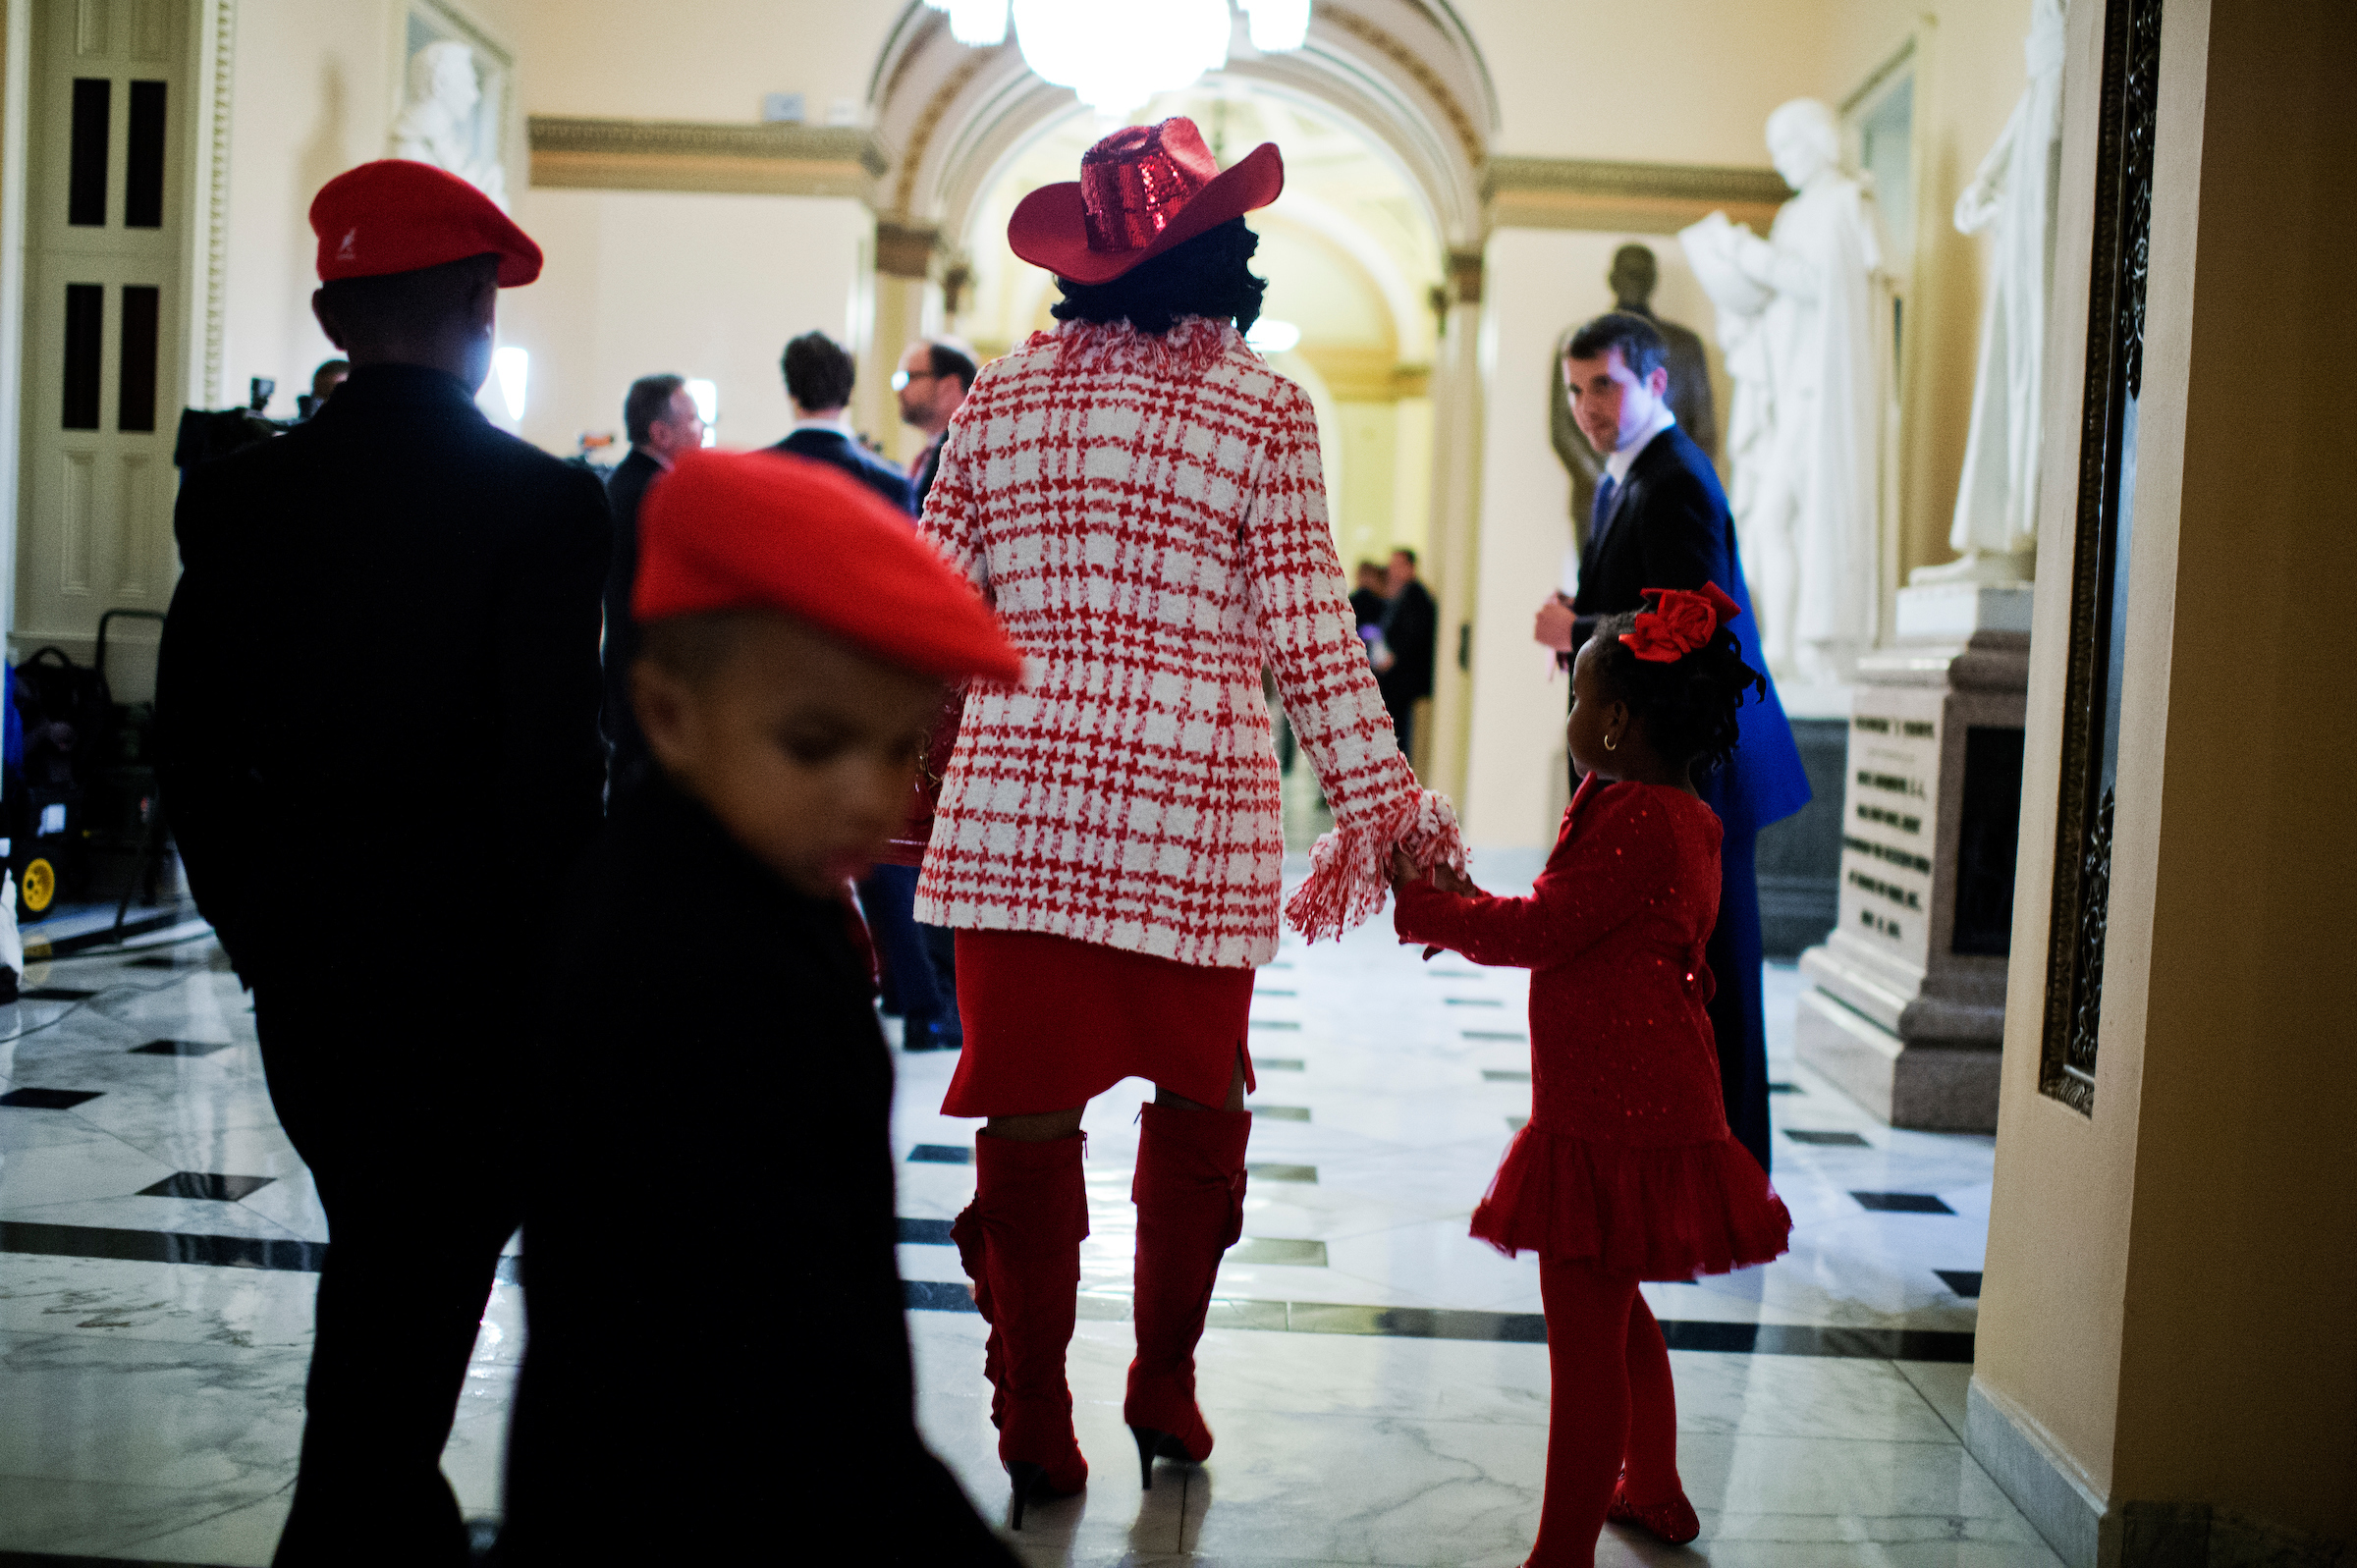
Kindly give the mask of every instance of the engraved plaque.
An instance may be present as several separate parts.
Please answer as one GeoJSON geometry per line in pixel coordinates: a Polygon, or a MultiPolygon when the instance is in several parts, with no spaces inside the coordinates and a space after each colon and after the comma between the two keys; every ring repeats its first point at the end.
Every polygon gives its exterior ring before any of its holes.
{"type": "MultiPolygon", "coordinates": [[[[1853,714],[1844,806],[1842,868],[1838,929],[1869,941],[1919,968],[1927,962],[1934,846],[1938,836],[1936,782],[1940,760],[1938,723],[1898,712],[1860,711],[1853,714]]],[[[1861,709],[1877,693],[1860,689],[1861,709]]]]}

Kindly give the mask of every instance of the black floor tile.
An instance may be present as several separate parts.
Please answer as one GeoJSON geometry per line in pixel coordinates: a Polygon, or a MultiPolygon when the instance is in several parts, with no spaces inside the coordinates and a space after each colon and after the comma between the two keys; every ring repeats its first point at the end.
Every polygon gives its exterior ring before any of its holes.
{"type": "Polygon", "coordinates": [[[104,1092],[64,1090],[43,1088],[23,1088],[0,1096],[0,1107],[24,1108],[68,1109],[98,1097],[104,1092]]]}
{"type": "Polygon", "coordinates": [[[1281,1265],[1322,1268],[1328,1267],[1327,1247],[1323,1241],[1260,1238],[1244,1238],[1232,1247],[1227,1256],[1232,1261],[1250,1264],[1281,1265]]]}
{"type": "Polygon", "coordinates": [[[23,1254],[213,1266],[288,1271],[320,1271],[327,1250],[326,1244],[288,1239],[193,1234],[0,1220],[0,1251],[23,1254]]]}
{"type": "Polygon", "coordinates": [[[1459,997],[1453,996],[1445,999],[1446,1005],[1459,1006],[1504,1007],[1503,1000],[1484,998],[1459,997]]]}
{"type": "Polygon", "coordinates": [[[1252,994],[1256,997],[1290,998],[1298,997],[1297,991],[1267,988],[1256,988],[1252,994]]]}
{"type": "Polygon", "coordinates": [[[1955,1212],[1936,1195],[1915,1193],[1853,1191],[1851,1196],[1867,1210],[1880,1213],[1906,1213],[1940,1215],[1951,1215],[1955,1212]]]}
{"type": "Polygon", "coordinates": [[[1298,1031],[1301,1026],[1298,1021],[1290,1020],[1253,1018],[1249,1020],[1249,1028],[1255,1030],[1268,1030],[1298,1031]]]}
{"type": "Polygon", "coordinates": [[[182,1171],[174,1174],[140,1191],[137,1195],[215,1201],[234,1202],[272,1183],[275,1177],[182,1171]]]}
{"type": "Polygon", "coordinates": [[[1980,1296],[1983,1274],[1983,1271],[1961,1271],[1940,1270],[1935,1271],[1953,1293],[1961,1297],[1976,1299],[1980,1296]]]}
{"type": "Polygon", "coordinates": [[[973,1158],[971,1147],[920,1144],[912,1148],[907,1158],[909,1162],[929,1162],[951,1164],[971,1164],[973,1158]]]}
{"type": "Polygon", "coordinates": [[[1247,1175],[1266,1181],[1315,1184],[1318,1180],[1317,1167],[1310,1165],[1255,1162],[1246,1164],[1247,1175]]]}
{"type": "Polygon", "coordinates": [[[198,1057],[231,1048],[233,1042],[211,1042],[160,1039],[133,1049],[131,1054],[198,1057]]]}
{"type": "Polygon", "coordinates": [[[1485,1082],[1494,1083],[1508,1083],[1527,1084],[1531,1082],[1531,1074],[1528,1070],[1512,1069],[1483,1069],[1482,1076],[1485,1082]]]}
{"type": "Polygon", "coordinates": [[[1252,1058],[1255,1071],[1286,1071],[1298,1072],[1304,1070],[1304,1059],[1295,1058],[1265,1056],[1255,1054],[1252,1058]]]}
{"type": "Polygon", "coordinates": [[[1529,1117],[1525,1115],[1510,1115],[1505,1118],[1509,1130],[1517,1132],[1527,1125],[1529,1117]]]}
{"type": "Polygon", "coordinates": [[[58,1001],[82,1001],[98,995],[97,990],[44,986],[20,990],[20,1000],[58,1001]]]}
{"type": "Polygon", "coordinates": [[[1793,1129],[1786,1128],[1783,1136],[1796,1143],[1824,1147],[1872,1147],[1867,1139],[1853,1132],[1793,1129]]]}
{"type": "Polygon", "coordinates": [[[952,1221],[946,1219],[903,1217],[898,1218],[898,1242],[904,1245],[954,1245],[951,1235],[952,1221]]]}
{"type": "Polygon", "coordinates": [[[1297,1122],[1307,1122],[1311,1120],[1309,1108],[1299,1107],[1248,1104],[1245,1108],[1257,1118],[1297,1122]]]}
{"type": "Polygon", "coordinates": [[[1467,1029],[1460,1031],[1462,1039],[1473,1040],[1527,1043],[1527,1035],[1518,1031],[1491,1031],[1467,1029]]]}
{"type": "Polygon", "coordinates": [[[905,1310],[964,1313],[971,1314],[978,1313],[979,1309],[967,1285],[963,1281],[904,1280],[903,1285],[905,1310]]]}
{"type": "Polygon", "coordinates": [[[1772,1082],[1767,1086],[1769,1094],[1789,1094],[1796,1095],[1805,1094],[1804,1090],[1797,1084],[1786,1082],[1772,1082]]]}

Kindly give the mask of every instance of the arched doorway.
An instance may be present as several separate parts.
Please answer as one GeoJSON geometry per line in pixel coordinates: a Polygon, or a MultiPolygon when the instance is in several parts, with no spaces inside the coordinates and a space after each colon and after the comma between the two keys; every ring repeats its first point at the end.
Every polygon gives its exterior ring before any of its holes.
{"type": "MultiPolygon", "coordinates": [[[[1135,120],[1186,113],[1226,158],[1274,139],[1288,152],[1288,194],[1254,223],[1263,236],[1260,268],[1272,279],[1267,314],[1301,330],[1296,345],[1273,355],[1318,406],[1340,549],[1347,562],[1403,544],[1418,550],[1450,629],[1466,622],[1472,588],[1480,402],[1475,351],[1485,212],[1479,181],[1497,112],[1486,72],[1468,34],[1445,6],[1394,0],[1343,10],[1319,6],[1302,50],[1260,56],[1239,35],[1227,69],[1148,106],[1135,120]]],[[[891,428],[882,389],[902,345],[925,331],[956,330],[997,352],[1045,323],[1051,281],[1004,251],[1005,218],[1023,189],[1072,175],[1080,151],[1110,126],[1029,72],[1014,43],[972,50],[954,41],[940,13],[911,5],[887,42],[872,80],[871,114],[894,164],[879,183],[875,296],[862,388],[879,401],[871,426],[891,428]]],[[[1461,786],[1467,701],[1453,629],[1445,633],[1425,771],[1441,788],[1461,786]]]]}

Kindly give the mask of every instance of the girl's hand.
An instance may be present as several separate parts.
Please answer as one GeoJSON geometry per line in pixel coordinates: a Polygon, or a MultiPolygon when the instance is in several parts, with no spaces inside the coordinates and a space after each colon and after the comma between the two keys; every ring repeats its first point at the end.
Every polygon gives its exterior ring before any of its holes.
{"type": "Polygon", "coordinates": [[[1392,886],[1397,889],[1421,880],[1424,874],[1406,854],[1402,849],[1395,846],[1390,855],[1390,878],[1392,886]]]}

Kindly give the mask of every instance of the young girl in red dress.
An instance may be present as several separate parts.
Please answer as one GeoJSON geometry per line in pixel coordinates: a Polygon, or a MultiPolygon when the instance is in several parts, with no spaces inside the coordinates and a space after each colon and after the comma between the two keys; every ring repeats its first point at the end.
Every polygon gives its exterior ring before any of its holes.
{"type": "Polygon", "coordinates": [[[1698,593],[1648,589],[1649,610],[1604,620],[1577,656],[1567,742],[1582,779],[1548,863],[1528,898],[1492,897],[1444,866],[1427,878],[1403,858],[1395,861],[1396,929],[1402,940],[1454,949],[1478,963],[1531,968],[1532,1110],[1473,1217],[1472,1232],[1507,1253],[1538,1253],[1553,1384],[1545,1497],[1530,1568],[1589,1568],[1604,1520],[1627,1520],[1673,1543],[1694,1540],[1700,1527],[1676,1473],[1674,1393],[1663,1336],[1637,1287],[1642,1280],[1685,1280],[1767,1261],[1784,1252],[1791,1219],[1758,1163],[1728,1132],[1707,1004],[1715,986],[1703,955],[1717,916],[1721,824],[1694,789],[1695,775],[1723,763],[1736,742],[1736,709],[1762,677],[1745,666],[1726,622],[1739,611],[1715,584],[1698,593]]]}

